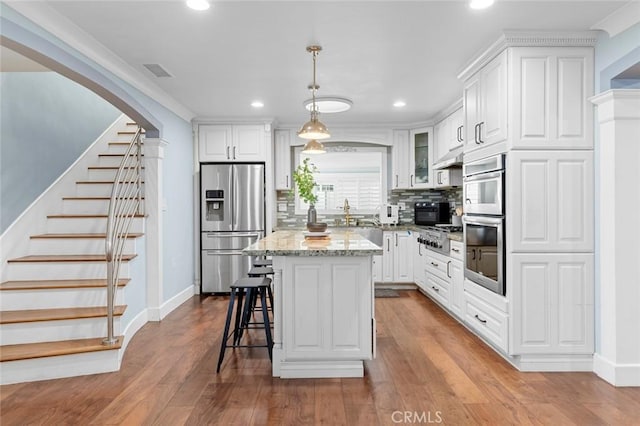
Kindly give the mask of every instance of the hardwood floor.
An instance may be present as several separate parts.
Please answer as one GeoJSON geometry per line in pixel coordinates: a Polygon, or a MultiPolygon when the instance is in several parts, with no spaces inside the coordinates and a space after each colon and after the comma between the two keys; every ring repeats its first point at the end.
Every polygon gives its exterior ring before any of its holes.
{"type": "Polygon", "coordinates": [[[271,377],[267,351],[262,348],[228,350],[220,375],[215,370],[227,301],[224,297],[195,297],[181,306],[162,321],[145,325],[130,342],[120,372],[0,387],[0,422],[3,426],[34,424],[57,425],[63,424],[80,425],[96,424],[149,425],[253,424],[290,425],[322,424],[333,425],[390,425],[406,423],[437,423],[451,425],[530,425],[640,425],[640,388],[615,388],[591,373],[521,373],[517,371],[428,299],[416,291],[401,291],[401,297],[376,299],[376,315],[378,326],[378,358],[366,363],[365,379],[314,379],[282,380],[271,377]]]}

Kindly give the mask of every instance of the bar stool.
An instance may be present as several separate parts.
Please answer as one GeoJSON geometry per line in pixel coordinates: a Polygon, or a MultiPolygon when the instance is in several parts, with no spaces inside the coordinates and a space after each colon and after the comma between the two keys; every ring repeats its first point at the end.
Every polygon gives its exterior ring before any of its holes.
{"type": "Polygon", "coordinates": [[[253,262],[253,266],[256,267],[268,266],[272,266],[273,263],[271,259],[268,259],[265,258],[261,259],[255,259],[253,262]]]}
{"type": "MultiPolygon", "coordinates": [[[[273,276],[274,271],[273,271],[272,267],[268,266],[254,266],[249,270],[248,275],[250,277],[266,277],[269,275],[273,276]]],[[[269,302],[269,310],[272,311],[273,303],[273,297],[271,287],[270,285],[267,289],[267,291],[269,302]]],[[[255,309],[257,298],[255,294],[251,305],[253,309],[255,309]]]]}
{"type": "MultiPolygon", "coordinates": [[[[216,371],[219,373],[227,347],[264,347],[268,348],[269,358],[272,359],[272,348],[273,344],[272,339],[269,317],[267,311],[266,296],[268,288],[270,292],[270,279],[265,277],[251,277],[238,279],[234,284],[230,286],[231,292],[218,362],[216,371]],[[241,345],[240,340],[242,336],[241,317],[244,318],[250,311],[250,302],[254,299],[256,293],[260,294],[262,309],[263,323],[248,323],[243,325],[248,329],[250,324],[262,324],[265,332],[266,341],[266,345],[241,345]],[[234,306],[236,300],[235,326],[232,332],[229,332],[234,306]],[[233,335],[233,344],[229,345],[227,341],[233,335]],[[243,297],[246,291],[246,299],[243,306],[243,297]]],[[[254,328],[263,328],[261,327],[251,327],[254,328]]]]}

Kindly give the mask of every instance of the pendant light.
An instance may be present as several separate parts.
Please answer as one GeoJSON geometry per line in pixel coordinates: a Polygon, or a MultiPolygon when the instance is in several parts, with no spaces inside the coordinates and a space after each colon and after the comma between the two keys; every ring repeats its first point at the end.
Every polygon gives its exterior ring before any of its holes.
{"type": "Polygon", "coordinates": [[[321,46],[315,45],[311,45],[305,49],[313,55],[313,84],[309,88],[312,92],[312,106],[310,110],[310,120],[304,124],[298,132],[298,136],[304,139],[316,140],[329,138],[330,134],[324,124],[318,120],[318,112],[315,100],[315,96],[316,92],[319,87],[316,83],[316,60],[318,52],[322,50],[321,46]]]}
{"type": "Polygon", "coordinates": [[[322,154],[326,152],[324,145],[320,142],[314,139],[307,141],[302,151],[303,154],[322,154]]]}

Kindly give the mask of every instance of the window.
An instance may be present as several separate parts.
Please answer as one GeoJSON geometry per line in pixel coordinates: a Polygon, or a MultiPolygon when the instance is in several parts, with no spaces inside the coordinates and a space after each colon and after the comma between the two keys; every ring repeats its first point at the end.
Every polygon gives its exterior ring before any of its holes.
{"type": "MultiPolygon", "coordinates": [[[[307,156],[318,169],[314,174],[318,199],[316,210],[322,214],[341,214],[345,199],[349,200],[351,214],[373,214],[378,212],[381,205],[386,202],[387,187],[386,182],[386,147],[369,147],[335,146],[325,144],[327,153],[319,155],[312,155],[302,154],[302,147],[295,148],[296,168],[307,156]]],[[[307,211],[308,205],[296,195],[296,214],[303,214],[307,211]]]]}

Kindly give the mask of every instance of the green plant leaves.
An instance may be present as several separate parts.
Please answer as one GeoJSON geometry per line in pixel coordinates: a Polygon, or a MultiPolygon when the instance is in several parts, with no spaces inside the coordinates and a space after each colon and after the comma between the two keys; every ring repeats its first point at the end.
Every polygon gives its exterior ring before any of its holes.
{"type": "Polygon", "coordinates": [[[310,158],[306,157],[303,161],[296,169],[293,174],[293,178],[295,185],[294,189],[292,191],[297,187],[299,196],[308,204],[315,204],[319,198],[313,192],[316,185],[313,173],[317,171],[316,167],[313,163],[309,164],[310,158]]]}

